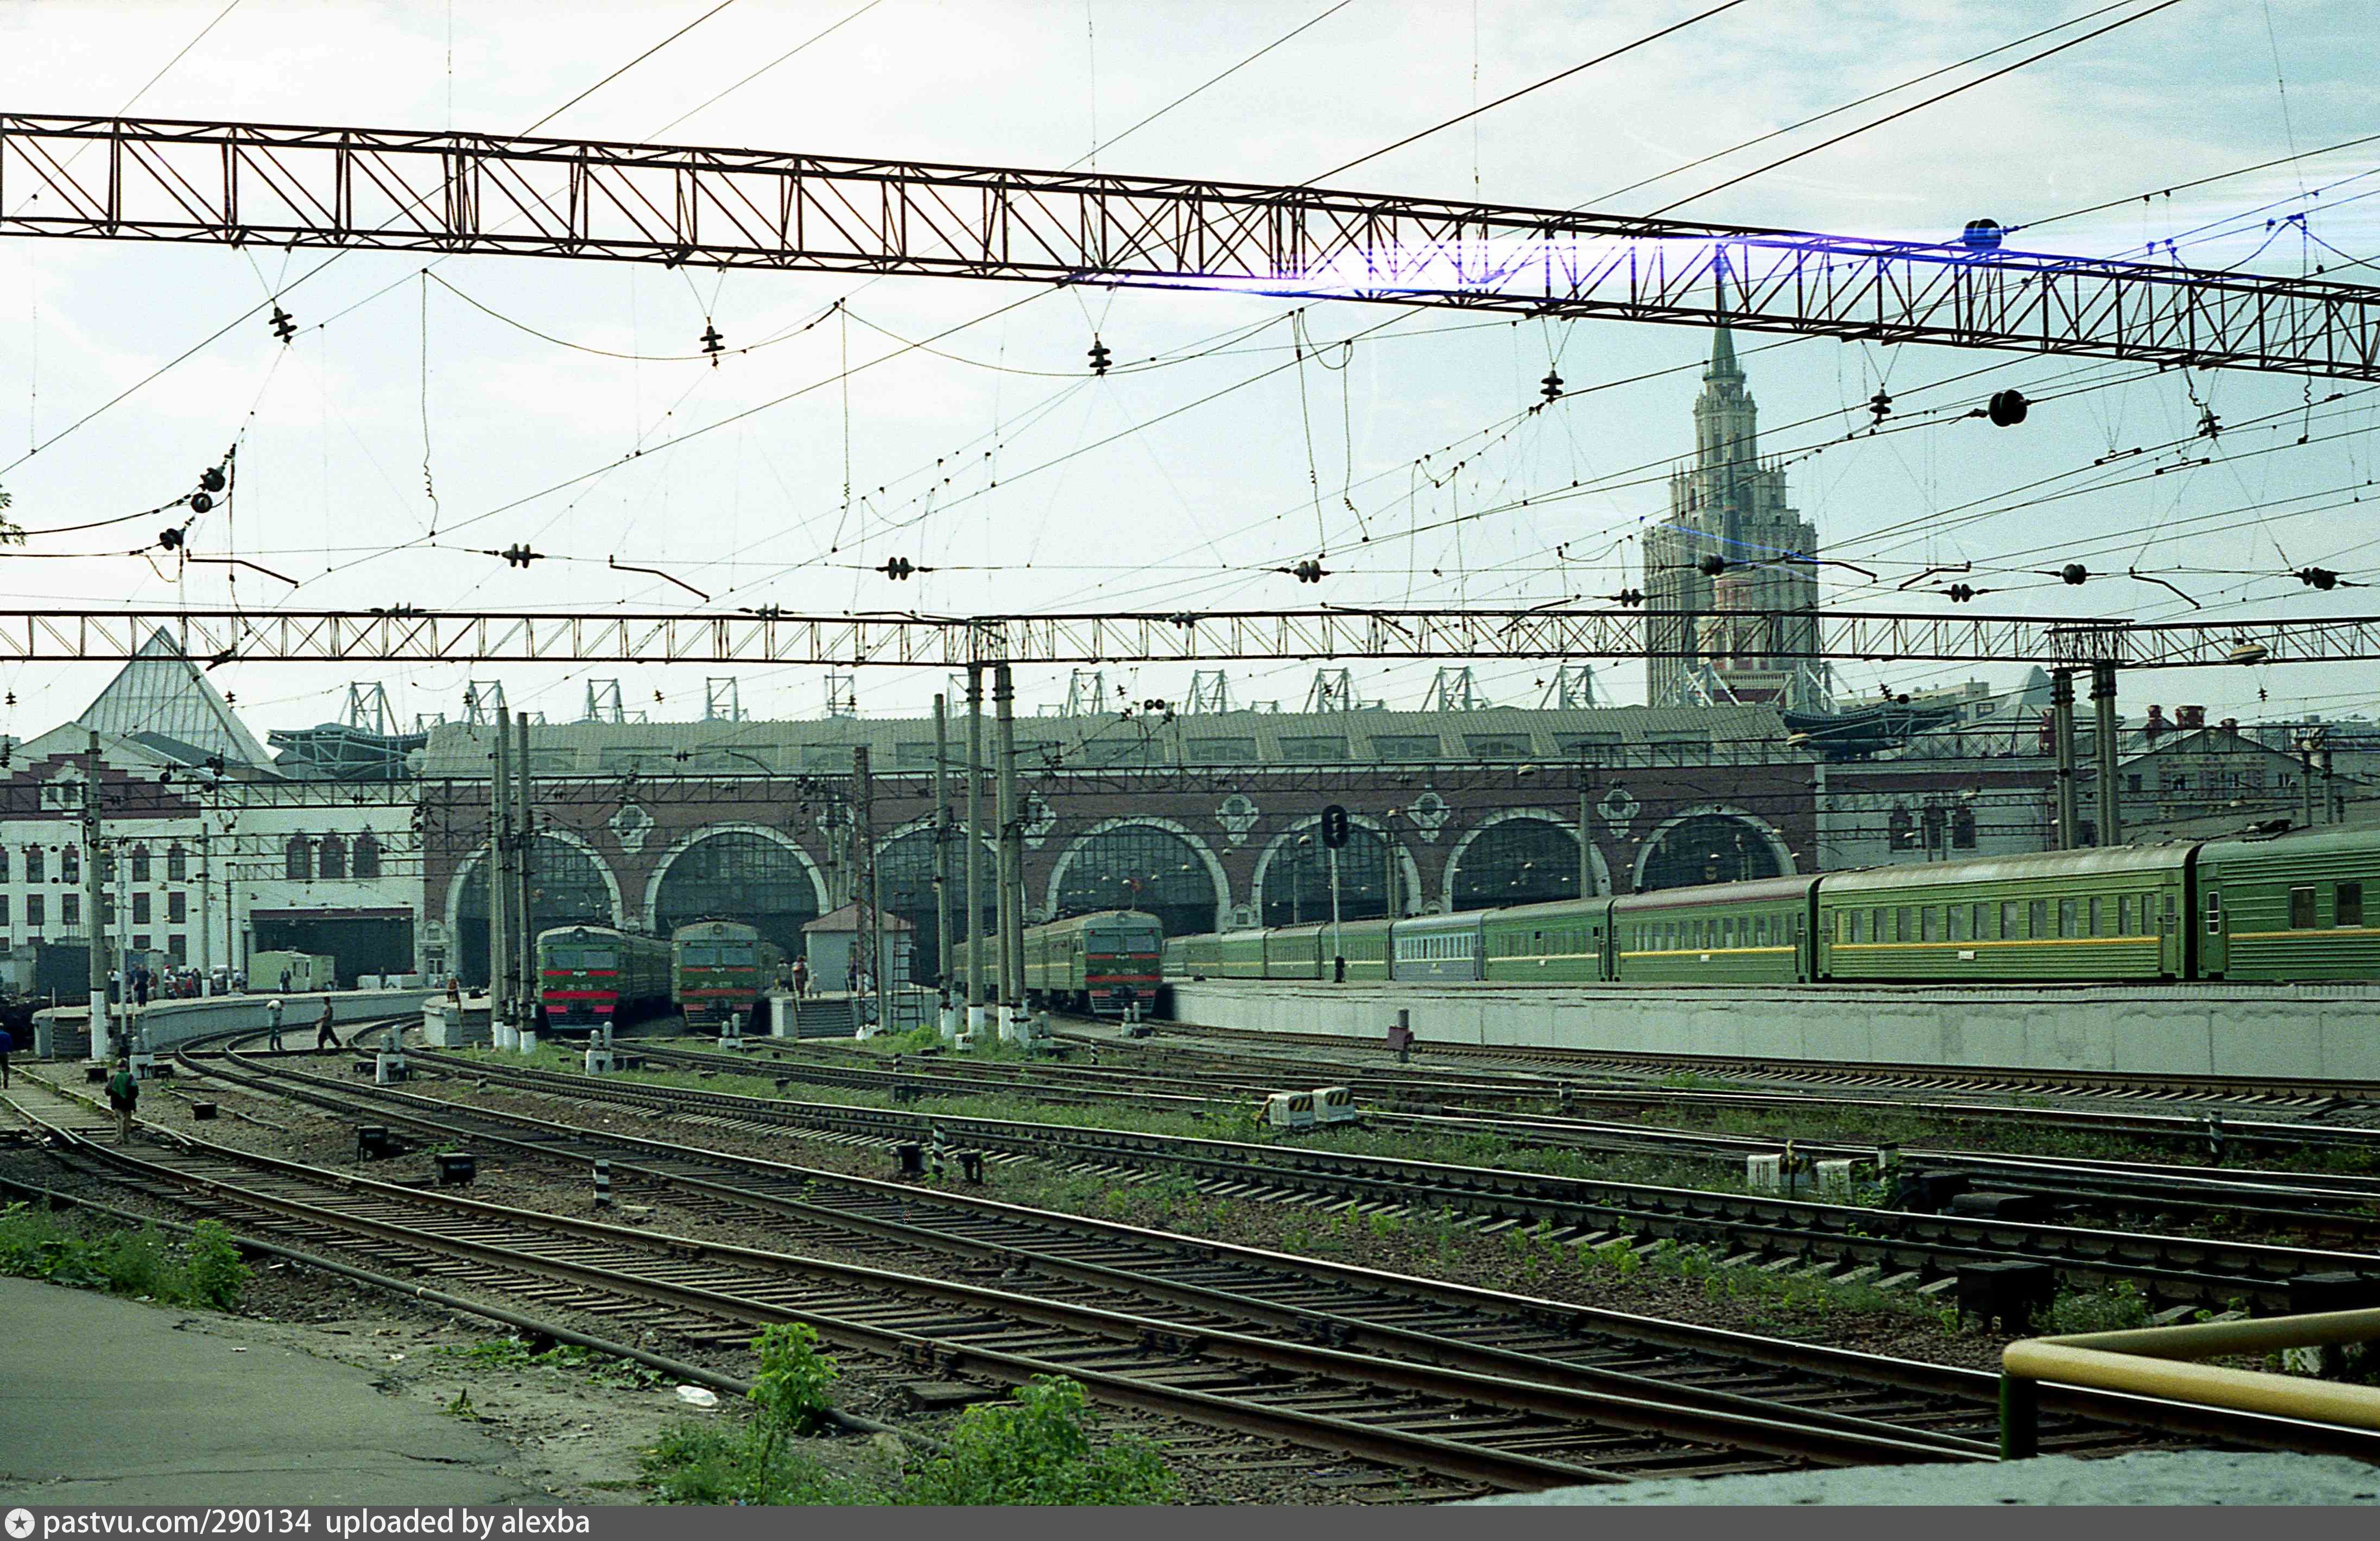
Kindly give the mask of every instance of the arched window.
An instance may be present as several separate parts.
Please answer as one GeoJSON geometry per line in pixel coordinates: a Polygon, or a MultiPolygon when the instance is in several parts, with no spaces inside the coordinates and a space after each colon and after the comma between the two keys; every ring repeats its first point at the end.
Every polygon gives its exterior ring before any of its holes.
{"type": "Polygon", "coordinates": [[[188,880],[188,855],[186,849],[178,843],[170,843],[166,855],[166,879],[169,883],[180,883],[188,880]]]}
{"type": "Polygon", "coordinates": [[[1918,847],[1914,822],[1910,810],[1904,806],[1896,806],[1889,813],[1888,819],[1888,849],[1895,851],[1912,850],[1918,847]]]}
{"type": "Polygon", "coordinates": [[[346,846],[343,838],[334,833],[322,836],[318,843],[318,875],[326,880],[344,879],[346,875],[346,846]]]}
{"type": "Polygon", "coordinates": [[[1546,819],[1512,818],[1488,827],[1463,849],[1452,880],[1452,907],[1457,910],[1488,908],[1579,897],[1580,843],[1565,827],[1546,819]]]}
{"type": "MultiPolygon", "coordinates": [[[[550,834],[536,835],[532,856],[531,935],[554,927],[578,922],[605,926],[615,925],[610,889],[596,864],[582,849],[550,834]]],[[[451,962],[467,984],[484,984],[488,977],[489,862],[485,851],[474,855],[466,872],[456,914],[456,955],[451,962]]]]}
{"type": "Polygon", "coordinates": [[[1107,910],[1134,910],[1158,916],[1169,936],[1214,930],[1220,898],[1203,852],[1185,836],[1156,824],[1125,824],[1087,836],[1069,855],[1056,893],[1060,916],[1107,910]]]}
{"type": "Polygon", "coordinates": [[[1723,814],[1706,814],[1686,818],[1664,831],[1645,863],[1639,890],[1645,891],[1777,877],[1784,873],[1775,851],[1762,831],[1742,818],[1723,814]]]}
{"type": "Polygon", "coordinates": [[[725,830],[701,836],[671,859],[656,894],[657,929],[665,937],[683,925],[705,918],[728,919],[753,926],[792,957],[803,951],[803,926],[819,916],[816,887],[801,859],[785,843],[751,831],[725,830]]]}
{"type": "Polygon", "coordinates": [[[25,848],[24,870],[26,881],[36,883],[45,881],[45,853],[43,848],[38,845],[31,845],[25,848]]]}
{"type": "Polygon", "coordinates": [[[151,880],[151,857],[149,849],[145,843],[138,843],[131,848],[130,864],[130,881],[136,884],[148,884],[151,880]]]}
{"type": "MultiPolygon", "coordinates": [[[[1318,821],[1310,819],[1300,826],[1300,832],[1276,849],[1260,875],[1262,925],[1286,926],[1330,918],[1330,852],[1321,843],[1318,821]]],[[[1389,850],[1382,834],[1361,824],[1354,824],[1339,857],[1341,918],[1349,919],[1378,917],[1387,914],[1391,880],[1388,868],[1389,850]]],[[[1415,896],[1399,892],[1408,906],[1415,896]]]]}
{"type": "Polygon", "coordinates": [[[358,834],[354,843],[352,869],[354,877],[358,880],[371,880],[380,878],[380,847],[376,838],[370,831],[358,834]]]}
{"type": "MultiPolygon", "coordinates": [[[[882,908],[913,925],[912,977],[923,979],[940,977],[943,940],[940,934],[933,879],[933,831],[923,829],[907,831],[880,844],[877,856],[877,880],[882,908]]],[[[965,837],[963,830],[953,830],[949,848],[953,923],[962,925],[965,907],[965,837]]],[[[997,929],[997,903],[989,881],[997,855],[987,841],[982,869],[986,876],[979,935],[990,936],[997,929]]],[[[964,929],[953,941],[964,958],[964,929]]]]}
{"type": "Polygon", "coordinates": [[[290,880],[310,880],[312,875],[311,851],[307,838],[302,835],[291,835],[285,845],[285,875],[290,880]]]}

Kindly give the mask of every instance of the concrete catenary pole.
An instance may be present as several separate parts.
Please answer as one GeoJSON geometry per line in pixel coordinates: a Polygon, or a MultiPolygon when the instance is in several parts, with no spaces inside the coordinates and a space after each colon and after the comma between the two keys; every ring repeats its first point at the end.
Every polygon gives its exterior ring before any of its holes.
{"type": "Polygon", "coordinates": [[[2055,757],[2057,848],[2062,851],[2077,849],[2079,843],[2073,710],[2073,673],[2070,668],[2052,671],[2052,724],[2055,757]]]}
{"type": "Polygon", "coordinates": [[[528,714],[525,710],[516,720],[514,764],[515,884],[515,955],[518,1005],[516,1022],[523,1029],[533,1030],[539,1022],[541,984],[536,953],[534,807],[528,714]]]}
{"type": "Polygon", "coordinates": [[[885,1015],[884,952],[879,933],[880,899],[874,857],[872,787],[868,749],[863,745],[853,748],[853,795],[854,806],[852,870],[854,874],[855,937],[851,965],[855,1008],[863,1013],[873,1011],[873,1020],[880,1027],[889,1025],[885,1015]],[[868,998],[864,1004],[856,998],[863,994],[868,998]]]}
{"type": "Polygon", "coordinates": [[[968,1033],[979,1035],[985,1028],[985,999],[981,901],[984,833],[982,803],[983,764],[983,686],[981,664],[967,665],[967,774],[965,794],[965,965],[968,1033]]]}
{"type": "Polygon", "coordinates": [[[1578,800],[1578,830],[1579,846],[1577,878],[1579,897],[1583,898],[1593,897],[1596,892],[1593,870],[1592,853],[1590,791],[1582,787],[1578,800]]]}
{"type": "MultiPolygon", "coordinates": [[[[107,1015],[107,949],[103,923],[102,887],[98,854],[103,837],[100,809],[100,734],[93,730],[88,739],[89,757],[82,802],[82,823],[85,927],[88,942],[87,981],[90,993],[89,1035],[92,1060],[111,1060],[115,1047],[107,1015]]],[[[128,1041],[122,1047],[128,1052],[128,1041]]]]}
{"type": "Polygon", "coordinates": [[[932,880],[935,897],[936,977],[941,1012],[938,1025],[946,1037],[955,1030],[951,1016],[953,987],[957,976],[953,951],[951,855],[951,809],[948,783],[947,694],[938,692],[934,698],[935,758],[933,780],[934,819],[932,839],[932,880]]]}
{"type": "Polygon", "coordinates": [[[516,892],[512,860],[512,783],[510,773],[510,726],[508,707],[498,706],[492,766],[492,798],[488,871],[489,935],[489,973],[488,992],[492,1037],[496,1048],[511,1048],[514,1021],[510,999],[515,978],[510,955],[512,933],[510,915],[516,892]]]}
{"type": "Polygon", "coordinates": [[[1024,920],[1022,820],[1016,779],[1014,724],[1014,687],[1010,666],[1003,661],[995,665],[994,694],[997,733],[998,805],[1003,923],[1002,929],[1002,1000],[1008,1015],[1002,1037],[1022,1037],[1025,991],[1023,931],[1024,920]]]}
{"type": "Polygon", "coordinates": [[[2098,843],[2105,848],[2121,843],[2121,824],[2118,785],[2117,668],[2111,661],[2093,664],[2091,695],[2095,714],[2094,751],[2097,796],[2098,843]]]}

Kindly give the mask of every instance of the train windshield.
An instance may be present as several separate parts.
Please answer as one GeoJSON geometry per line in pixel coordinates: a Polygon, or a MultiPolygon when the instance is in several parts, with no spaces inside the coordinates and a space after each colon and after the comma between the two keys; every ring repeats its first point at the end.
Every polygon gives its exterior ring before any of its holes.
{"type": "Polygon", "coordinates": [[[684,963],[691,966],[716,966],[721,961],[721,947],[710,944],[687,943],[684,949],[684,963]]]}
{"type": "Polygon", "coordinates": [[[721,963],[727,965],[751,966],[755,962],[755,950],[753,944],[747,942],[723,944],[718,950],[721,963]]]}
{"type": "Polygon", "coordinates": [[[614,950],[607,948],[565,947],[554,949],[552,955],[553,965],[558,968],[574,970],[613,969],[617,968],[617,956],[614,950]]]}

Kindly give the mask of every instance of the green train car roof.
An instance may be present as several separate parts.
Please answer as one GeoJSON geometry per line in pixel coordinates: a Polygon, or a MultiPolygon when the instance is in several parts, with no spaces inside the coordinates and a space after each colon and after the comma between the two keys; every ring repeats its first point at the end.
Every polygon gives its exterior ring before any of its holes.
{"type": "Polygon", "coordinates": [[[1825,875],[1822,898],[1828,902],[1873,892],[1972,883],[2039,880],[2105,874],[2177,874],[2183,868],[2196,842],[2173,842],[2155,844],[2000,856],[1988,859],[1864,868],[1825,875]]]}
{"type": "Polygon", "coordinates": [[[2264,859],[2277,855],[2380,853],[2380,823],[2303,828],[2268,836],[2238,835],[2207,842],[2198,848],[2201,865],[2233,859],[2264,859]]]}
{"type": "Polygon", "coordinates": [[[1076,931],[1096,926],[1138,923],[1152,927],[1161,927],[1159,917],[1151,914],[1125,909],[1119,909],[1075,916],[1029,928],[1030,931],[1047,934],[1076,931]]]}
{"type": "Polygon", "coordinates": [[[1819,874],[1783,877],[1654,891],[1618,898],[1612,903],[1615,915],[1669,908],[1731,907],[1750,904],[1806,900],[1812,886],[1819,880],[1819,874]]]}
{"type": "Polygon", "coordinates": [[[758,928],[739,922],[711,919],[691,922],[677,928],[670,934],[673,941],[690,939],[724,940],[758,939],[759,935],[758,928]]]}

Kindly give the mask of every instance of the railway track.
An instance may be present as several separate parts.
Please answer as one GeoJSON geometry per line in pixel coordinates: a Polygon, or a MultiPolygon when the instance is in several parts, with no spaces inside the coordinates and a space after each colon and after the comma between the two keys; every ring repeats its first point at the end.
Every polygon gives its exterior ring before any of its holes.
{"type": "Polygon", "coordinates": [[[739,1344],[758,1326],[805,1320],[832,1343],[888,1357],[915,1369],[1016,1383],[1045,1373],[1071,1376],[1106,1401],[1471,1483],[1523,1491],[1558,1484],[1784,1469],[1806,1464],[1988,1459],[1976,1441],[1853,1431],[1842,1415],[1754,1415],[1396,1359],[1244,1329],[1234,1312],[1179,1304],[1164,1316],[1145,1315],[1146,1296],[1130,1288],[1079,1281],[1038,1294],[606,1223],[360,1177],[174,1135],[165,1149],[107,1148],[64,1119],[42,1120],[77,1158],[109,1167],[211,1219],[280,1240],[360,1255],[381,1272],[411,1274],[577,1313],[627,1318],[714,1347],[739,1344]]]}
{"type": "Polygon", "coordinates": [[[1365,1204],[1423,1216],[1442,1211],[1547,1227],[1558,1239],[1595,1244],[1662,1238],[1713,1246],[1726,1258],[1755,1262],[1796,1256],[1891,1278],[1943,1278],[1965,1263],[2024,1259],[2093,1283],[2129,1280],[2160,1301],[2287,1309],[2299,1280],[2342,1273],[2380,1280],[2380,1256],[2358,1252],[1910,1211],[1322,1150],[1283,1143],[1257,1144],[1025,1121],[750,1097],[699,1088],[568,1074],[435,1050],[412,1050],[410,1058],[437,1069],[522,1088],[633,1105],[728,1113],[757,1124],[817,1130],[889,1145],[940,1137],[979,1149],[1075,1164],[1080,1170],[1184,1175],[1208,1193],[1235,1197],[1269,1194],[1365,1204]]]}
{"type": "MultiPolygon", "coordinates": [[[[2380,1177],[2250,1170],[2220,1171],[2164,1163],[2036,1156],[1905,1146],[1895,1152],[1913,1168],[1972,1179],[1974,1186],[2107,1213],[2183,1216],[2247,1223],[2367,1250],[2380,1238],[2380,1177]]],[[[1170,1074],[1139,1078],[1126,1066],[899,1057],[888,1062],[854,1055],[778,1051],[770,1071],[781,1080],[892,1093],[895,1097],[1019,1095],[1052,1103],[1121,1103],[1195,1117],[1246,1112],[1271,1085],[1248,1078],[1197,1082],[1170,1074]]],[[[1481,1113],[1446,1109],[1425,1112],[1364,1106],[1366,1125],[1448,1137],[1491,1136],[1517,1145],[1703,1161],[1740,1180],[1746,1157],[1776,1154],[1788,1143],[1813,1159],[1876,1159],[1877,1146],[1794,1137],[1730,1135],[1633,1122],[1614,1123],[1550,1113],[1481,1113]]],[[[648,1059],[719,1070],[749,1071],[751,1059],[648,1042],[640,1048],[648,1059]]]]}
{"type": "MultiPolygon", "coordinates": [[[[416,1091],[353,1088],[328,1077],[233,1057],[194,1067],[349,1117],[410,1123],[427,1136],[572,1166],[607,1159],[616,1178],[648,1184],[690,1213],[761,1210],[795,1240],[859,1248],[887,1267],[995,1267],[1005,1290],[1084,1285],[1145,1296],[1141,1309],[1196,1310],[1240,1317],[1249,1329],[1287,1334],[1388,1359],[1407,1360],[1761,1418],[1791,1417],[1896,1447],[1937,1443],[1952,1457],[1972,1456],[1991,1440],[1998,1380],[1989,1374],[1695,1327],[1028,1208],[973,1195],[851,1176],[454,1102],[416,1091]]],[[[2051,1446],[2076,1452],[2104,1447],[2142,1424],[2225,1442],[2300,1442],[2302,1431],[2128,1399],[2053,1390],[2051,1446]]]]}

